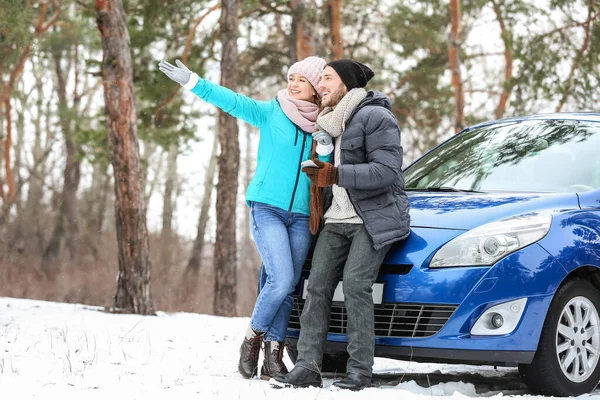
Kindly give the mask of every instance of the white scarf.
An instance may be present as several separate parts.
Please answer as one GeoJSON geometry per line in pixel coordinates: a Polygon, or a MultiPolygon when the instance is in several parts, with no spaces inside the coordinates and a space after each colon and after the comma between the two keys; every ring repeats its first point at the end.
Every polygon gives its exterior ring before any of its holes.
{"type": "Polygon", "coordinates": [[[354,88],[347,93],[337,105],[335,108],[330,107],[326,107],[322,110],[317,119],[317,124],[333,137],[339,137],[344,131],[347,120],[351,116],[358,105],[366,98],[367,94],[366,90],[363,88],[354,88]]]}
{"type": "MultiPolygon", "coordinates": [[[[351,90],[345,95],[334,109],[327,107],[322,111],[317,119],[317,124],[335,138],[334,165],[339,167],[341,155],[340,144],[345,127],[348,120],[354,112],[357,106],[366,98],[367,94],[364,88],[356,88],[351,90]]],[[[327,210],[324,215],[325,223],[348,223],[359,224],[364,222],[356,212],[353,205],[348,196],[346,189],[333,184],[332,189],[333,197],[331,206],[327,210]]]]}
{"type": "Polygon", "coordinates": [[[337,166],[340,164],[340,155],[341,153],[339,143],[347,121],[353,113],[357,106],[366,98],[367,94],[366,90],[363,88],[354,88],[347,93],[337,105],[335,108],[327,107],[322,110],[317,119],[317,124],[335,139],[334,165],[337,166]]]}

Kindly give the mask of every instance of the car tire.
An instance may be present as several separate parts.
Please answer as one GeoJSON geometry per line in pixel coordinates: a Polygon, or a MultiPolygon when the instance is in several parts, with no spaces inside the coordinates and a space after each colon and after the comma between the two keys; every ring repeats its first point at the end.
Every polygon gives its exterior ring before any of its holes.
{"type": "MultiPolygon", "coordinates": [[[[322,372],[335,373],[341,374],[346,373],[346,367],[347,361],[349,357],[347,352],[337,352],[333,353],[323,353],[322,372]]],[[[295,364],[297,360],[298,353],[296,347],[288,344],[286,347],[287,353],[291,361],[295,364]]]]}
{"type": "Polygon", "coordinates": [[[559,288],[550,306],[546,317],[536,353],[531,364],[519,364],[520,376],[531,391],[540,394],[560,397],[575,396],[591,392],[598,384],[600,377],[600,291],[590,282],[576,277],[559,288]]]}

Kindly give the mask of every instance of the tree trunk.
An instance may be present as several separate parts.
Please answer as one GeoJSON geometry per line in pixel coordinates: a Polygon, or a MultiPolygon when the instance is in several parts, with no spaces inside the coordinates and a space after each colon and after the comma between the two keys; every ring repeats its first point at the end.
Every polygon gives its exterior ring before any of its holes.
{"type": "MultiPolygon", "coordinates": [[[[249,124],[246,124],[246,140],[244,173],[243,186],[245,191],[248,187],[254,172],[254,156],[252,144],[252,133],[255,128],[249,124]]],[[[250,233],[250,208],[245,206],[244,210],[242,228],[242,235],[241,239],[242,247],[245,250],[243,254],[248,254],[248,250],[252,245],[252,241],[250,233]]]]}
{"type": "Polygon", "coordinates": [[[60,207],[55,222],[53,231],[42,255],[42,269],[46,270],[52,266],[52,262],[57,259],[58,255],[60,254],[62,238],[65,236],[64,222],[66,218],[66,202],[61,198],[60,207]]]}
{"type": "Polygon", "coordinates": [[[14,200],[15,194],[15,184],[11,162],[12,134],[11,105],[10,98],[5,101],[6,130],[6,136],[4,142],[4,151],[5,173],[7,188],[7,194],[4,199],[4,206],[10,206],[14,200]]]}
{"type": "Polygon", "coordinates": [[[96,232],[102,232],[104,228],[104,221],[106,213],[106,209],[109,196],[110,184],[110,176],[106,170],[104,171],[105,177],[103,183],[100,189],[101,192],[100,201],[96,210],[95,223],[96,232]]]}
{"type": "MultiPolygon", "coordinates": [[[[216,212],[217,216],[216,238],[214,260],[215,271],[214,304],[214,314],[224,316],[236,316],[237,289],[237,279],[236,270],[237,266],[236,221],[237,191],[238,185],[239,155],[238,129],[236,119],[219,110],[219,139],[221,151],[218,164],[219,172],[219,181],[217,187],[216,212]]],[[[221,85],[237,91],[237,74],[238,0],[222,0],[222,12],[220,20],[222,52],[221,63],[221,85]]]]}
{"type": "Polygon", "coordinates": [[[174,144],[169,147],[167,158],[167,166],[162,217],[162,227],[161,236],[164,240],[170,238],[172,233],[172,222],[176,200],[174,197],[174,193],[176,193],[177,177],[177,168],[178,148],[177,144],[174,144]]]}
{"type": "MultiPolygon", "coordinates": [[[[257,282],[257,279],[261,264],[261,260],[251,237],[250,222],[250,207],[244,207],[243,220],[240,225],[241,229],[240,248],[240,261],[238,267],[238,272],[239,290],[238,297],[239,311],[241,315],[251,315],[256,297],[256,285],[249,285],[248,282],[257,282]]],[[[248,187],[255,170],[254,166],[255,154],[252,144],[252,138],[257,129],[246,123],[246,137],[244,153],[245,153],[243,179],[243,184],[244,192],[248,187]]]]}
{"type": "Polygon", "coordinates": [[[461,17],[460,4],[460,0],[450,0],[450,6],[451,28],[449,40],[449,60],[452,79],[452,84],[454,93],[454,127],[455,133],[460,131],[465,127],[464,112],[464,92],[461,75],[460,54],[460,23],[461,17]]]}
{"type": "Polygon", "coordinates": [[[45,257],[55,258],[59,255],[60,243],[64,236],[71,260],[76,259],[79,253],[79,246],[80,242],[77,209],[77,192],[80,181],[80,164],[77,146],[73,140],[72,117],[67,99],[66,86],[66,80],[61,66],[62,56],[62,51],[54,46],[52,52],[57,80],[57,92],[59,103],[59,118],[65,144],[66,154],[66,162],[63,174],[63,186],[61,211],[57,217],[56,226],[45,253],[45,257]],[[67,233],[64,228],[66,224],[67,233]]]}
{"type": "MultiPolygon", "coordinates": [[[[2,119],[2,115],[0,112],[0,198],[3,202],[6,197],[4,186],[4,180],[2,174],[2,168],[4,160],[4,150],[3,152],[4,146],[5,135],[4,120],[2,119]]],[[[2,104],[0,104],[0,109],[2,108],[2,104]]]]}
{"type": "Polygon", "coordinates": [[[329,14],[330,20],[330,31],[332,40],[331,47],[332,60],[337,60],[343,58],[343,44],[341,34],[341,0],[329,0],[328,5],[329,14]]]}
{"type": "Polygon", "coordinates": [[[204,192],[197,229],[197,233],[188,263],[186,272],[192,272],[196,274],[200,271],[205,240],[205,236],[206,228],[209,217],[209,212],[214,184],[214,177],[216,169],[218,157],[218,135],[216,134],[213,140],[213,145],[209,164],[205,173],[204,192]]]}
{"type": "Polygon", "coordinates": [[[103,221],[105,213],[106,203],[110,189],[110,176],[108,173],[108,166],[101,163],[92,164],[93,171],[91,175],[91,181],[90,188],[85,195],[85,207],[87,211],[85,214],[85,222],[88,231],[95,234],[100,233],[103,229],[103,221]]]}
{"type": "Polygon", "coordinates": [[[312,35],[317,31],[306,26],[307,22],[305,16],[306,5],[304,4],[304,0],[291,0],[290,5],[292,12],[292,23],[291,36],[290,40],[293,46],[289,46],[291,50],[295,50],[295,54],[292,54],[291,61],[293,63],[315,54],[315,47],[312,35]]]}
{"type": "MultiPolygon", "coordinates": [[[[39,213],[41,205],[42,191],[43,181],[42,183],[43,174],[39,174],[39,178],[36,176],[32,177],[28,183],[28,188],[26,204],[25,208],[27,209],[31,216],[33,221],[38,221],[39,213]]],[[[41,128],[42,110],[42,96],[38,96],[39,100],[37,102],[37,116],[33,122],[35,135],[32,152],[33,161],[34,163],[39,160],[43,153],[41,136],[42,134],[41,128]]]]}
{"type": "Polygon", "coordinates": [[[507,27],[500,8],[498,1],[494,0],[492,2],[494,11],[500,27],[501,35],[505,48],[504,50],[505,66],[504,81],[502,85],[502,91],[498,105],[495,110],[495,118],[500,120],[504,115],[512,89],[513,59],[513,44],[512,35],[510,31],[507,27]]]}
{"type": "Polygon", "coordinates": [[[160,174],[159,173],[162,169],[163,159],[163,155],[161,152],[158,157],[158,161],[152,181],[148,182],[148,176],[150,160],[157,151],[158,145],[150,141],[144,142],[143,150],[141,156],[141,170],[142,182],[140,186],[145,189],[145,204],[149,203],[150,199],[154,193],[155,188],[158,184],[160,174]]]}
{"type": "MultiPolygon", "coordinates": [[[[21,94],[18,99],[19,103],[16,112],[17,117],[15,122],[16,134],[16,142],[14,148],[14,158],[15,162],[14,175],[15,183],[17,188],[22,188],[24,184],[23,179],[20,172],[22,168],[23,159],[22,157],[25,134],[25,111],[27,107],[28,94],[21,90],[21,94]]],[[[15,209],[15,222],[13,226],[11,238],[9,242],[9,248],[23,251],[23,241],[28,233],[26,230],[30,225],[25,222],[21,190],[17,190],[14,201],[15,209]]]]}
{"type": "MultiPolygon", "coordinates": [[[[22,167],[23,159],[22,155],[23,151],[23,146],[25,138],[25,110],[27,107],[27,103],[28,95],[24,93],[24,97],[21,100],[19,108],[17,111],[17,118],[16,125],[17,139],[14,150],[15,156],[15,181],[17,185],[23,185],[23,178],[20,171],[22,167]]],[[[15,203],[17,219],[21,221],[23,205],[22,199],[22,195],[20,192],[16,194],[15,203]]]]}
{"type": "MultiPolygon", "coordinates": [[[[34,232],[36,239],[37,246],[36,253],[39,254],[44,251],[44,239],[41,227],[40,216],[43,215],[44,206],[42,203],[44,180],[46,176],[42,165],[40,171],[33,175],[29,178],[27,195],[25,208],[29,215],[28,220],[34,232]]],[[[33,122],[35,136],[32,150],[33,164],[38,165],[45,153],[42,147],[42,119],[46,112],[43,101],[43,96],[38,95],[35,108],[36,112],[36,116],[33,122]]],[[[43,93],[43,81],[41,72],[34,68],[33,73],[35,77],[36,87],[35,91],[40,94],[43,93]]],[[[49,131],[46,135],[50,135],[49,131]]]]}
{"type": "Polygon", "coordinates": [[[115,184],[115,212],[119,267],[114,307],[115,311],[140,314],[154,314],[150,290],[150,271],[149,244],[146,220],[146,209],[141,179],[138,137],[137,133],[135,95],[133,87],[130,42],[125,13],[121,0],[96,0],[97,23],[101,38],[103,51],[102,76],[107,126],[115,184]]]}

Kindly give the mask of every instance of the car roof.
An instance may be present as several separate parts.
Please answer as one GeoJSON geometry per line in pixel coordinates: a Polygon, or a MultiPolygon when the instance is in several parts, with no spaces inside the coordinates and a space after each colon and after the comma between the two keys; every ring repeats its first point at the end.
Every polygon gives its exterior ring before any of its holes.
{"type": "Polygon", "coordinates": [[[496,124],[501,124],[509,122],[518,122],[532,120],[570,120],[577,121],[600,122],[600,112],[561,112],[557,113],[545,113],[511,117],[483,122],[466,128],[464,131],[496,124]]]}

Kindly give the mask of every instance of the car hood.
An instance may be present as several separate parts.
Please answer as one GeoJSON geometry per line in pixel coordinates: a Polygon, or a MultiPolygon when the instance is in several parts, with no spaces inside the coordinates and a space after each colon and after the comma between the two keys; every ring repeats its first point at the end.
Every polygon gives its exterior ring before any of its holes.
{"type": "Polygon", "coordinates": [[[411,227],[420,227],[463,230],[469,230],[486,223],[517,215],[534,212],[552,212],[571,209],[579,209],[577,194],[517,193],[444,193],[407,191],[410,207],[411,227]]]}

